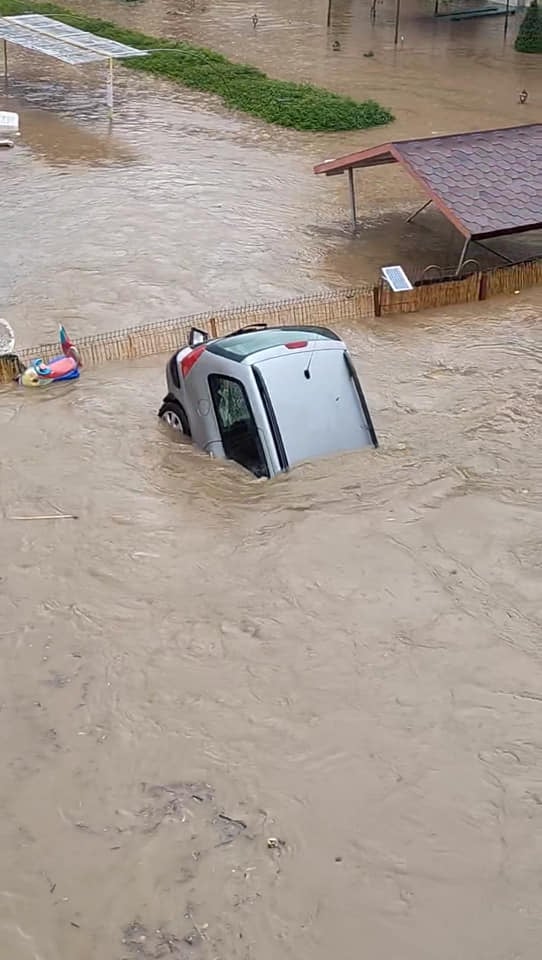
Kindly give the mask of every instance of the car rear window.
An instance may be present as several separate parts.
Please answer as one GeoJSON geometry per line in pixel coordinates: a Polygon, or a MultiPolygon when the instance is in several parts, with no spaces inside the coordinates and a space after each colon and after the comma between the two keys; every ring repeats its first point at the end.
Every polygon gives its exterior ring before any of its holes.
{"type": "Polygon", "coordinates": [[[208,344],[207,349],[214,353],[240,362],[248,356],[272,347],[283,345],[295,341],[338,340],[339,338],[332,331],[322,327],[308,327],[282,326],[244,333],[224,338],[208,344]]]}

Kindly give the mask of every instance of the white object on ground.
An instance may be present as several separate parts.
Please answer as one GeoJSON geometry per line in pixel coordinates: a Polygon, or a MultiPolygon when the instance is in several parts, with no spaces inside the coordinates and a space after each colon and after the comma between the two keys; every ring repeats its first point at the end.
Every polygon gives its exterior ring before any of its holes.
{"type": "Polygon", "coordinates": [[[0,129],[4,130],[17,131],[19,130],[19,114],[14,112],[0,111],[0,129]]]}
{"type": "Polygon", "coordinates": [[[0,317],[0,356],[13,353],[15,342],[15,335],[9,323],[0,317]]]}
{"type": "Polygon", "coordinates": [[[57,514],[53,515],[24,516],[11,516],[6,519],[17,521],[47,520],[74,519],[78,519],[78,515],[70,515],[57,514]]]}

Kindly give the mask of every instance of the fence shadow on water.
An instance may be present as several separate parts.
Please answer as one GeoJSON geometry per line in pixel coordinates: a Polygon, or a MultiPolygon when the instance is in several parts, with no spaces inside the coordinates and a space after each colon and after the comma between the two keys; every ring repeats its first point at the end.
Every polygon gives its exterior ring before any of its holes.
{"type": "MultiPolygon", "coordinates": [[[[186,342],[188,332],[193,325],[206,330],[214,337],[230,333],[240,327],[255,324],[274,326],[282,324],[308,324],[320,326],[332,326],[385,315],[412,312],[478,301],[500,294],[509,294],[530,286],[542,284],[542,258],[523,263],[474,272],[460,279],[425,280],[406,293],[394,293],[384,284],[317,293],[313,295],[271,302],[255,303],[192,315],[79,338],[77,344],[84,366],[95,366],[106,362],[132,360],[174,351],[186,342]]],[[[17,372],[17,362],[27,365],[33,358],[40,357],[45,363],[59,352],[58,341],[18,350],[18,357],[0,357],[0,384],[12,382],[17,372]]]]}

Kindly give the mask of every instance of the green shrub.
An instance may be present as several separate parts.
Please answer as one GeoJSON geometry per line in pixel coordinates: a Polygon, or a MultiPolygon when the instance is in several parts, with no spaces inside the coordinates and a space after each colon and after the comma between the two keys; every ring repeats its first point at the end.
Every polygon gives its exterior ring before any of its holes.
{"type": "MultiPolygon", "coordinates": [[[[388,123],[394,118],[389,111],[372,100],[358,102],[315,86],[271,79],[255,67],[233,62],[216,52],[188,43],[147,36],[121,27],[113,23],[81,15],[50,3],[30,2],[25,4],[26,11],[48,15],[83,30],[139,48],[147,49],[167,47],[171,52],[157,52],[145,58],[135,58],[121,61],[132,68],[166,77],[183,85],[219,96],[229,107],[240,110],[271,123],[300,130],[331,131],[363,129],[388,123]]],[[[21,14],[21,0],[0,0],[0,15],[21,14]]]]}
{"type": "Polygon", "coordinates": [[[515,49],[520,52],[531,53],[542,53],[542,10],[539,6],[537,0],[533,0],[528,7],[523,20],[519,29],[515,44],[515,49]]]}

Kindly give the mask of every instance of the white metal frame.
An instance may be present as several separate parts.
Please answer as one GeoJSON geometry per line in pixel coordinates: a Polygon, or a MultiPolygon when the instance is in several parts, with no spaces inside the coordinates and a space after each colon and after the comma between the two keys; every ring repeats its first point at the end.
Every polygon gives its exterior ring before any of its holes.
{"type": "Polygon", "coordinates": [[[55,19],[36,14],[0,18],[0,37],[3,41],[4,65],[4,77],[7,82],[8,68],[7,43],[13,43],[35,52],[50,56],[72,65],[80,65],[92,62],[106,62],[108,67],[106,99],[109,115],[112,119],[114,103],[113,80],[113,59],[147,56],[148,51],[128,46],[73,27],[55,19]]]}

